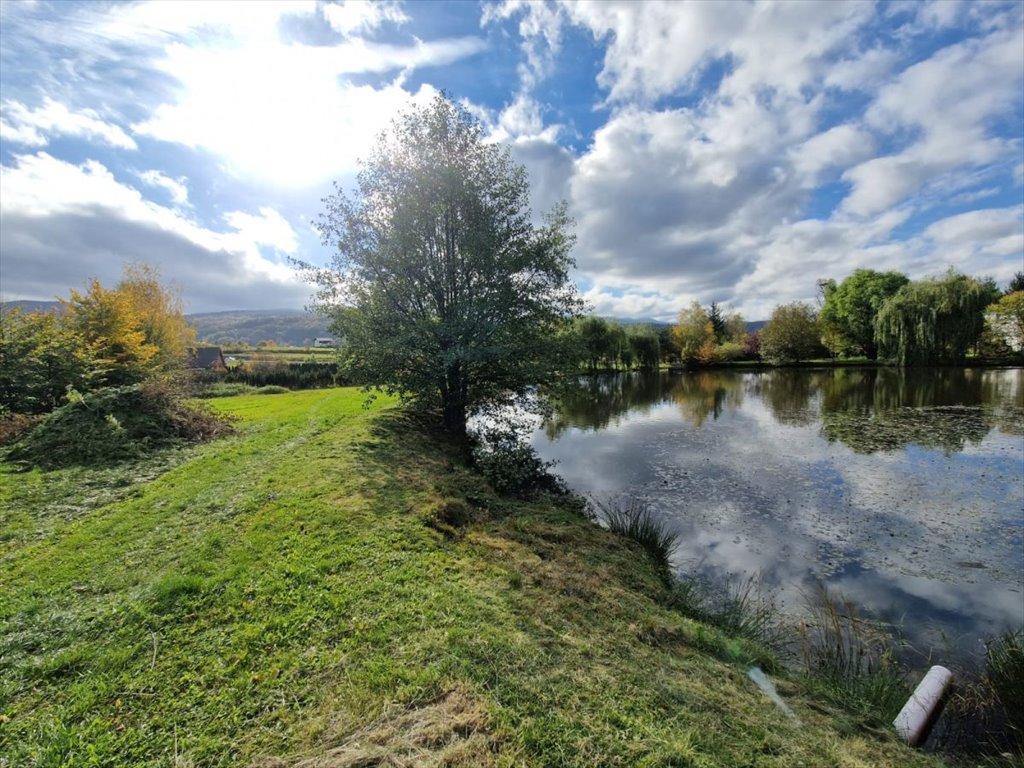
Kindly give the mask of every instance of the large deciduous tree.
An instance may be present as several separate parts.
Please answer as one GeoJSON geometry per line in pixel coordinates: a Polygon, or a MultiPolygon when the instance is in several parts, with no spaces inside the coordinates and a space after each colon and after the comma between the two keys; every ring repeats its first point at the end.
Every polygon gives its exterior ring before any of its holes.
{"type": "Polygon", "coordinates": [[[878,357],[878,347],[875,337],[875,319],[883,304],[910,280],[900,272],[883,273],[868,269],[858,269],[837,285],[831,280],[821,283],[824,294],[824,302],[820,315],[823,331],[829,347],[834,353],[857,352],[873,360],[878,357]]]}
{"type": "Polygon", "coordinates": [[[945,363],[962,360],[979,339],[984,328],[985,308],[998,297],[999,291],[993,281],[987,279],[979,280],[951,270],[942,277],[908,283],[886,302],[878,313],[875,324],[880,356],[904,365],[945,363]]]}
{"type": "Polygon", "coordinates": [[[569,278],[572,238],[564,204],[553,209],[543,226],[533,225],[528,203],[529,188],[526,170],[513,162],[507,147],[486,141],[478,121],[443,94],[426,106],[409,110],[394,120],[363,164],[351,197],[338,189],[328,198],[318,226],[325,244],[336,249],[330,267],[322,269],[299,264],[319,287],[316,305],[334,316],[334,329],[343,344],[342,353],[350,373],[420,404],[440,406],[446,429],[464,435],[469,412],[502,404],[551,379],[560,363],[559,328],[582,309],[578,293],[569,278]]]}
{"type": "Polygon", "coordinates": [[[679,346],[681,358],[685,361],[694,361],[707,362],[705,358],[709,350],[713,349],[715,345],[715,335],[713,325],[706,311],[696,300],[680,312],[678,323],[673,330],[673,337],[679,346]]]}
{"type": "Polygon", "coordinates": [[[815,310],[810,305],[800,302],[776,306],[769,320],[760,332],[760,354],[767,360],[777,363],[797,362],[813,357],[821,347],[819,326],[815,310]]]}

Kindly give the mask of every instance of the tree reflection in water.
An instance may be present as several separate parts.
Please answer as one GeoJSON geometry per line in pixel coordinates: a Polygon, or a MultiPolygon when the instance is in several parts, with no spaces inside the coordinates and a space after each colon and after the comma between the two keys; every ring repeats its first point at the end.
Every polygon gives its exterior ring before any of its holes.
{"type": "Polygon", "coordinates": [[[860,454],[898,450],[912,444],[952,453],[963,451],[968,444],[977,444],[996,426],[1008,434],[1024,435],[1024,372],[957,368],[877,368],[781,369],[759,372],[711,370],[680,374],[636,372],[583,377],[562,388],[555,413],[544,423],[546,437],[556,440],[566,429],[601,430],[616,424],[628,413],[648,414],[654,406],[674,402],[684,420],[696,428],[742,406],[745,396],[762,401],[777,423],[788,426],[809,426],[819,422],[824,436],[831,442],[841,442],[860,454]]]}

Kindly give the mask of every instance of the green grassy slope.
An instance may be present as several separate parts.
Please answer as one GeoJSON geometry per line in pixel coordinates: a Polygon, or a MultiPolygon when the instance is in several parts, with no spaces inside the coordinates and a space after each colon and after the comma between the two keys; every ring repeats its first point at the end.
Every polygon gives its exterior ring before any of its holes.
{"type": "Polygon", "coordinates": [[[552,503],[503,500],[458,463],[451,448],[422,433],[384,401],[367,411],[357,390],[342,389],[214,400],[215,406],[240,418],[240,436],[125,468],[0,475],[0,766],[166,765],[171,766],[541,765],[594,766],[922,766],[934,763],[804,696],[794,682],[778,684],[803,725],[785,719],[744,675],[759,650],[661,607],[663,585],[637,548],[552,503]],[[462,530],[430,521],[450,510],[469,509],[475,521],[462,530]]]}

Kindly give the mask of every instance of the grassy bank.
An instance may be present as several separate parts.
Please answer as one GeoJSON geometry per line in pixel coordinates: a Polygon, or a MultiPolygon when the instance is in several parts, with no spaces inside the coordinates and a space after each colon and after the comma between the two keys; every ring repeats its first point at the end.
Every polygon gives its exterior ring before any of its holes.
{"type": "Polygon", "coordinates": [[[554,501],[526,502],[499,497],[457,461],[458,452],[422,431],[384,400],[368,411],[356,389],[337,389],[207,401],[239,418],[239,436],[115,469],[0,474],[0,766],[165,765],[169,766],[292,765],[927,766],[936,763],[897,744],[890,735],[817,701],[783,678],[777,686],[801,722],[783,716],[746,676],[748,663],[766,660],[763,650],[671,611],[660,572],[635,544],[604,531],[554,501]]]}

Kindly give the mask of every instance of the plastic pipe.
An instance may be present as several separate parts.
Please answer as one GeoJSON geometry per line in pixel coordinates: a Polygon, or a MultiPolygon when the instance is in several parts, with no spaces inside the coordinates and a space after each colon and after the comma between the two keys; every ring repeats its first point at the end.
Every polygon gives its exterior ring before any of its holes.
{"type": "Polygon", "coordinates": [[[895,719],[893,723],[897,733],[905,742],[912,746],[917,746],[925,739],[941,707],[944,696],[952,680],[952,673],[947,668],[937,665],[931,667],[895,719]]]}

